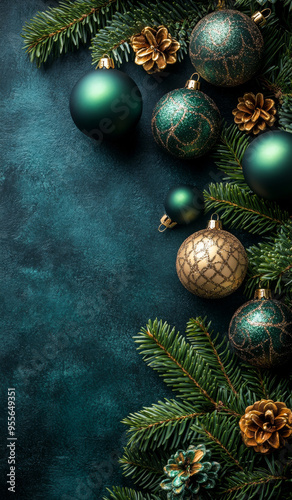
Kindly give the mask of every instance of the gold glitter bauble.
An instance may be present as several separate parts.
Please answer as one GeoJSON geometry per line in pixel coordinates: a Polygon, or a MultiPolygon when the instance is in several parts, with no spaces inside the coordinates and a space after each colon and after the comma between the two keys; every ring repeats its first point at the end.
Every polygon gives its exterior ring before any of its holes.
{"type": "Polygon", "coordinates": [[[193,294],[206,298],[222,298],[234,292],[242,283],[246,275],[248,263],[246,251],[238,239],[230,233],[221,229],[221,221],[211,219],[208,224],[207,229],[201,230],[193,234],[186,239],[181,246],[177,254],[176,267],[178,276],[183,286],[193,294]]]}

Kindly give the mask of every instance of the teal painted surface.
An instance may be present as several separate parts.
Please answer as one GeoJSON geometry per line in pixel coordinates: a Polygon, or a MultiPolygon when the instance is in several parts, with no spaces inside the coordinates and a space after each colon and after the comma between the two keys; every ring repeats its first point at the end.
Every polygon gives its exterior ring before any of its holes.
{"type": "MultiPolygon", "coordinates": [[[[1,232],[2,296],[0,348],[1,392],[1,437],[6,438],[7,387],[16,387],[17,421],[17,498],[24,500],[90,500],[102,498],[107,488],[115,484],[125,484],[117,460],[125,443],[124,427],[119,423],[125,416],[170,394],[156,373],[144,365],[131,338],[148,319],[158,316],[183,330],[188,318],[199,314],[214,320],[213,328],[226,335],[229,321],[236,309],[245,302],[241,289],[225,301],[210,302],[191,295],[180,283],[174,270],[178,247],[191,233],[205,227],[207,216],[200,218],[190,226],[181,226],[162,235],[156,231],[164,211],[163,202],[170,187],[194,182],[201,189],[218,175],[210,156],[195,161],[194,166],[171,157],[157,146],[151,135],[151,117],[154,106],[165,93],[184,85],[193,71],[190,62],[172,67],[168,76],[158,81],[132,63],[122,67],[137,83],[143,95],[144,111],[135,133],[121,145],[96,144],[77,129],[71,119],[69,109],[70,91],[81,76],[91,69],[90,52],[84,49],[69,55],[40,70],[30,64],[22,48],[20,33],[23,23],[40,10],[57,3],[38,0],[11,2],[3,0],[0,9],[5,43],[1,51],[1,128],[0,143],[1,165],[1,232]]],[[[231,111],[236,105],[238,96],[251,88],[223,90],[204,84],[204,92],[217,102],[223,117],[232,120],[231,111]]],[[[8,471],[5,450],[0,459],[2,479],[8,471]]],[[[0,498],[6,498],[4,481],[0,480],[0,498]]],[[[237,232],[236,236],[246,245],[247,236],[237,232]]]]}

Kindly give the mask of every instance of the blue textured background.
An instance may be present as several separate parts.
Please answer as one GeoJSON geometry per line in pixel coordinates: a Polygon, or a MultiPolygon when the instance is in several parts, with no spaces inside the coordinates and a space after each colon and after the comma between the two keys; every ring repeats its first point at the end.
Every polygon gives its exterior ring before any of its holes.
{"type": "MultiPolygon", "coordinates": [[[[223,301],[207,301],[192,296],[180,284],[175,271],[176,253],[183,240],[192,232],[204,227],[208,217],[202,218],[190,227],[180,227],[160,235],[156,229],[164,212],[163,201],[169,188],[180,183],[196,183],[201,190],[216,174],[216,168],[210,156],[187,164],[172,158],[158,148],[151,136],[150,123],[152,109],[160,97],[169,90],[183,86],[193,69],[188,61],[171,69],[170,74],[159,83],[132,63],[123,67],[138,84],[143,94],[144,112],[136,131],[123,146],[98,145],[78,131],[71,120],[68,105],[70,90],[78,79],[91,68],[90,51],[82,49],[38,70],[27,60],[20,35],[23,24],[39,11],[57,3],[38,0],[17,1],[2,0],[0,10],[2,43],[1,48],[1,255],[2,265],[1,391],[2,425],[1,480],[2,498],[6,498],[5,476],[7,472],[6,425],[7,387],[15,386],[17,393],[17,498],[24,500],[50,500],[101,499],[108,486],[124,483],[117,460],[126,441],[121,418],[170,394],[157,375],[140,360],[132,337],[149,318],[159,317],[183,329],[188,318],[195,315],[207,315],[224,335],[234,310],[245,301],[241,290],[223,301]]],[[[204,83],[203,90],[216,100],[223,116],[232,121],[231,111],[244,91],[255,89],[252,83],[233,89],[216,89],[204,83]]],[[[245,245],[248,241],[246,235],[235,233],[245,245]]]]}

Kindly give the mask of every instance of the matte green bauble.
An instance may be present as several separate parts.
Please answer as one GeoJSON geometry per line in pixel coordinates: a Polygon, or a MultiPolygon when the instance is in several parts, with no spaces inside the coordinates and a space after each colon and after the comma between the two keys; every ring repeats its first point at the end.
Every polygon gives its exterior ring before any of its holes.
{"type": "Polygon", "coordinates": [[[263,38],[259,29],[253,20],[243,13],[235,10],[223,9],[211,13],[204,17],[195,27],[192,32],[190,39],[189,50],[191,62],[202,77],[213,85],[227,87],[231,87],[242,84],[250,79],[257,72],[263,53],[264,44],[263,38]]]}
{"type": "Polygon", "coordinates": [[[135,83],[129,76],[122,72],[112,68],[108,69],[104,68],[90,72],[81,78],[73,88],[70,99],[70,110],[72,118],[76,126],[85,134],[95,139],[100,141],[104,138],[118,139],[130,132],[139,120],[142,112],[142,97],[139,89],[135,83]]]}
{"type": "Polygon", "coordinates": [[[280,200],[291,199],[292,195],[292,134],[284,131],[276,130],[267,132],[253,140],[246,150],[242,162],[243,172],[246,182],[254,193],[266,199],[275,200],[280,200]]]}
{"type": "MultiPolygon", "coordinates": [[[[275,367],[292,359],[292,312],[286,305],[279,301],[270,299],[267,295],[262,298],[250,301],[239,308],[234,315],[231,320],[229,328],[229,339],[232,348],[242,360],[258,367],[265,368],[275,367]]],[[[256,297],[260,297],[261,292],[269,292],[269,290],[262,289],[256,291],[256,297]]]]}
{"type": "Polygon", "coordinates": [[[166,213],[170,218],[170,219],[178,224],[189,224],[198,218],[204,212],[204,199],[203,195],[196,187],[187,185],[180,185],[170,189],[164,203],[166,213]]]}
{"type": "Polygon", "coordinates": [[[205,94],[197,89],[191,87],[192,83],[199,84],[194,80],[188,80],[186,88],[174,90],[163,96],[157,104],[153,112],[152,121],[152,133],[157,144],[163,147],[171,154],[179,158],[188,159],[196,158],[204,155],[213,147],[217,140],[220,129],[220,113],[214,101],[205,94]]]}

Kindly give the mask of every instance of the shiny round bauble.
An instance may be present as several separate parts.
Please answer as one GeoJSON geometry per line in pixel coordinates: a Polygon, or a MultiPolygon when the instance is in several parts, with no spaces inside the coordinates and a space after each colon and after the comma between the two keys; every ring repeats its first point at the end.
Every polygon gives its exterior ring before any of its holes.
{"type": "Polygon", "coordinates": [[[103,68],[92,71],[81,78],[73,88],[70,99],[70,110],[72,118],[76,126],[85,134],[101,142],[104,138],[117,139],[124,136],[132,130],[139,120],[142,112],[142,97],[139,89],[134,81],[126,74],[121,71],[114,69],[107,69],[103,68]]]}
{"type": "Polygon", "coordinates": [[[198,218],[204,212],[204,198],[202,192],[194,186],[184,185],[180,185],[170,189],[166,197],[164,205],[166,213],[170,218],[170,219],[178,224],[189,224],[198,218]]]}
{"type": "Polygon", "coordinates": [[[219,134],[221,121],[219,111],[214,101],[202,92],[186,88],[182,88],[170,92],[163,96],[157,104],[153,112],[152,121],[152,132],[156,142],[174,156],[184,159],[191,159],[199,157],[205,154],[213,147],[217,140],[219,134]]]}
{"type": "Polygon", "coordinates": [[[248,263],[246,251],[238,239],[230,233],[221,229],[205,229],[197,232],[188,237],[183,243],[180,248],[177,255],[176,266],[177,273],[180,280],[184,287],[192,293],[201,297],[215,299],[226,297],[235,291],[242,283],[246,275],[248,263]]]}
{"type": "Polygon", "coordinates": [[[260,300],[252,300],[246,303],[237,310],[231,320],[229,328],[229,339],[232,350],[244,361],[260,368],[269,368],[278,366],[292,358],[292,312],[286,305],[279,301],[271,299],[262,299],[260,300]]]}
{"type": "Polygon", "coordinates": [[[244,154],[242,163],[243,173],[246,182],[253,192],[265,199],[276,200],[284,200],[292,197],[292,134],[284,131],[277,130],[267,132],[255,138],[247,148],[244,154]]]}
{"type": "Polygon", "coordinates": [[[213,85],[225,87],[231,87],[242,84],[247,81],[257,72],[263,53],[264,43],[262,35],[259,29],[253,20],[243,13],[236,10],[223,9],[210,13],[197,23],[191,34],[189,47],[190,59],[196,70],[202,77],[213,85]]]}

